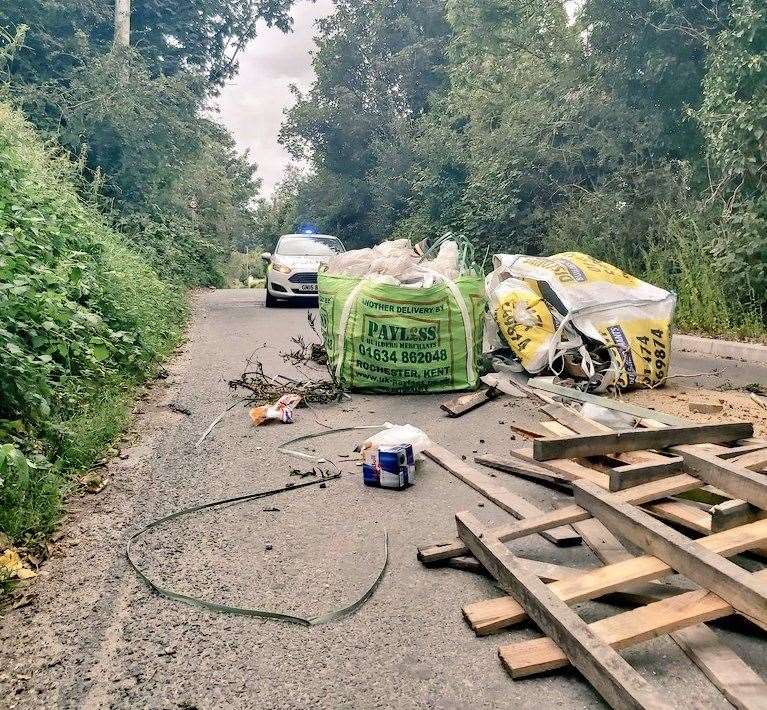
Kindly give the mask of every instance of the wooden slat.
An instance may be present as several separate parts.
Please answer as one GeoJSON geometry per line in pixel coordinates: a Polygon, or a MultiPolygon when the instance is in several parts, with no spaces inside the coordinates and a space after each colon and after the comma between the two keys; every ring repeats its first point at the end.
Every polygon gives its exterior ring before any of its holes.
{"type": "Polygon", "coordinates": [[[641,509],[618,500],[616,496],[587,481],[579,481],[572,484],[576,501],[587,509],[610,529],[629,540],[702,586],[716,593],[741,612],[756,619],[763,624],[767,622],[767,583],[754,579],[742,568],[653,518],[641,509]]]}
{"type": "Polygon", "coordinates": [[[530,437],[546,437],[549,433],[537,423],[531,423],[521,422],[514,420],[512,420],[508,423],[511,430],[519,434],[530,437]]]}
{"type": "MultiPolygon", "coordinates": [[[[578,506],[573,505],[543,514],[537,518],[521,520],[515,523],[505,524],[493,528],[492,534],[505,542],[523,537],[563,525],[571,524],[592,517],[589,513],[578,506]]],[[[677,494],[697,488],[700,484],[697,479],[685,474],[678,475],[645,484],[613,494],[621,500],[638,505],[677,494]]],[[[436,563],[449,558],[468,554],[466,546],[459,539],[418,547],[418,559],[425,564],[436,563]]]]}
{"type": "Polygon", "coordinates": [[[669,500],[645,504],[643,508],[656,517],[667,522],[671,522],[700,534],[709,535],[712,531],[712,518],[710,514],[694,505],[678,501],[669,500]]]}
{"type": "Polygon", "coordinates": [[[499,391],[493,388],[489,388],[462,395],[441,404],[440,408],[446,412],[450,417],[458,417],[483,405],[500,395],[499,391]]]}
{"type": "Polygon", "coordinates": [[[740,710],[767,710],[767,685],[750,666],[718,638],[717,634],[702,623],[678,630],[671,635],[673,639],[731,704],[740,710]]]}
{"type": "MultiPolygon", "coordinates": [[[[518,558],[523,566],[529,571],[545,582],[558,581],[563,579],[574,578],[582,574],[586,570],[523,558],[518,558]]],[[[449,559],[446,564],[454,568],[479,574],[488,575],[487,571],[477,559],[472,556],[463,556],[449,559]]]]}
{"type": "Polygon", "coordinates": [[[569,478],[572,481],[580,478],[584,478],[593,482],[605,488],[609,487],[609,475],[568,459],[560,459],[541,462],[536,461],[533,455],[533,450],[530,446],[512,450],[512,454],[525,461],[534,464],[551,471],[556,474],[569,478]]]}
{"type": "Polygon", "coordinates": [[[547,432],[548,436],[561,437],[571,437],[574,433],[572,430],[556,421],[541,421],[541,425],[547,432]]]}
{"type": "MultiPolygon", "coordinates": [[[[671,632],[671,638],[687,655],[734,706],[743,710],[767,710],[767,686],[747,664],[719,639],[716,633],[703,624],[698,624],[671,632]]],[[[583,540],[603,563],[609,564],[633,558],[627,549],[597,520],[593,518],[573,525],[583,540]]]]}
{"type": "Polygon", "coordinates": [[[593,403],[611,410],[618,411],[631,415],[639,419],[649,418],[665,425],[678,426],[686,424],[690,421],[623,401],[588,393],[553,383],[550,378],[538,377],[528,379],[528,387],[534,390],[538,389],[576,401],[593,403]]]}
{"type": "Polygon", "coordinates": [[[682,457],[670,457],[664,461],[656,463],[639,463],[620,466],[611,470],[609,474],[609,491],[615,492],[672,475],[681,469],[683,462],[682,457]]]}
{"type": "Polygon", "coordinates": [[[542,439],[534,441],[534,456],[537,461],[544,461],[553,459],[576,458],[647,449],[660,449],[679,445],[703,443],[717,443],[731,441],[753,435],[753,425],[745,422],[732,423],[705,424],[676,427],[668,427],[656,430],[646,429],[638,429],[609,433],[560,438],[542,439]]]}
{"type": "Polygon", "coordinates": [[[745,453],[739,456],[729,459],[734,464],[743,468],[753,470],[751,471],[760,472],[767,468],[767,451],[763,449],[758,451],[753,451],[749,453],[745,453]]]}
{"type": "Polygon", "coordinates": [[[570,408],[559,404],[550,404],[541,408],[542,411],[577,434],[588,434],[605,433],[611,431],[610,428],[582,416],[570,408]]]}
{"type": "Polygon", "coordinates": [[[622,708],[667,708],[650,685],[616,652],[600,641],[577,614],[553,595],[545,584],[524,569],[511,552],[498,540],[493,538],[477,519],[467,513],[459,513],[456,517],[460,537],[504,589],[509,593],[517,595],[529,610],[530,616],[546,634],[565,650],[566,656],[611,706],[622,708]]]}
{"type": "Polygon", "coordinates": [[[502,373],[489,373],[480,378],[482,382],[488,386],[497,390],[507,395],[517,398],[527,398],[528,395],[506,375],[502,373]]]}
{"type": "Polygon", "coordinates": [[[504,459],[488,456],[479,456],[474,459],[476,463],[517,476],[554,486],[560,489],[571,491],[571,477],[563,475],[513,457],[508,457],[504,459]]]}
{"type": "MultiPolygon", "coordinates": [[[[600,620],[589,625],[589,629],[605,643],[616,649],[624,648],[688,626],[730,615],[734,610],[732,606],[712,592],[703,589],[689,592],[600,620]]],[[[514,678],[529,676],[535,673],[563,667],[569,664],[567,651],[551,638],[541,638],[501,647],[498,651],[514,678]]],[[[767,583],[767,570],[748,575],[755,584],[767,583]]]]}
{"type": "Polygon", "coordinates": [[[767,441],[761,441],[758,443],[754,443],[728,448],[723,448],[722,452],[718,454],[722,459],[728,460],[756,452],[767,453],[767,441]]]}
{"type": "Polygon", "coordinates": [[[767,509],[767,480],[764,475],[750,471],[730,461],[723,460],[713,453],[708,453],[695,446],[675,446],[671,451],[683,457],[686,465],[702,480],[723,490],[735,498],[747,501],[760,508],[767,509]]]}
{"type": "MultiPolygon", "coordinates": [[[[542,511],[531,503],[500,485],[494,479],[479,471],[443,447],[433,444],[423,453],[429,458],[502,509],[518,519],[533,518],[541,515],[542,511]]],[[[570,527],[557,527],[540,533],[544,538],[557,545],[571,545],[580,543],[580,536],[570,527]]]]}
{"type": "MultiPolygon", "coordinates": [[[[654,580],[673,573],[673,568],[667,563],[651,554],[627,559],[583,573],[580,577],[553,582],[550,586],[551,591],[567,605],[600,597],[615,591],[622,591],[632,584],[654,580]]],[[[465,606],[464,615],[474,631],[483,634],[493,632],[525,620],[526,616],[524,608],[511,597],[504,597],[503,601],[493,600],[491,615],[481,601],[465,606]]],[[[760,521],[735,531],[731,530],[702,538],[698,543],[703,550],[718,557],[721,562],[727,562],[721,555],[731,556],[767,541],[767,521],[760,521]]]]}

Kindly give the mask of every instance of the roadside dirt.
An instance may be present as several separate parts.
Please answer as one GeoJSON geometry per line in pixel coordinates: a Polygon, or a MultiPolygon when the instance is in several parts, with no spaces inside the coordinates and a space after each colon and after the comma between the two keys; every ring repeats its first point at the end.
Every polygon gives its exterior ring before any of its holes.
{"type": "Polygon", "coordinates": [[[634,392],[628,397],[628,401],[686,419],[702,423],[745,421],[754,423],[755,437],[767,437],[767,410],[751,399],[747,391],[739,390],[719,390],[688,386],[681,381],[672,380],[664,389],[634,392]],[[721,411],[708,413],[700,410],[706,408],[716,409],[720,407],[721,411]],[[695,405],[709,405],[703,407],[695,405]]]}

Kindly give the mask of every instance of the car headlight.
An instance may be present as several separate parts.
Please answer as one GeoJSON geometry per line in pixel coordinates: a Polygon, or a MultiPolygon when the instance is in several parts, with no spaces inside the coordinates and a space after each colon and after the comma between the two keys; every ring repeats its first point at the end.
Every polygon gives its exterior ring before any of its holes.
{"type": "Polygon", "coordinates": [[[287,274],[291,273],[291,268],[285,265],[281,264],[273,263],[272,265],[272,269],[280,273],[287,274]]]}

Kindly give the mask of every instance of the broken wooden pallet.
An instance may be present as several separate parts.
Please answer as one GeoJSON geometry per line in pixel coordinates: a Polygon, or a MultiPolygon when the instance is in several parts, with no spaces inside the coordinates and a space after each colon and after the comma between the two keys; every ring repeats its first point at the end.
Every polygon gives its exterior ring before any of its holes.
{"type": "MultiPolygon", "coordinates": [[[[522,519],[539,516],[542,511],[529,502],[500,485],[493,479],[479,471],[443,447],[433,444],[423,453],[429,458],[517,519],[522,519]]],[[[564,526],[554,528],[541,532],[542,536],[548,540],[558,545],[571,545],[580,543],[580,536],[570,527],[564,526]]]]}
{"type": "MultiPolygon", "coordinates": [[[[563,422],[549,423],[550,431],[568,438],[536,441],[531,460],[569,481],[578,504],[509,526],[486,528],[468,513],[456,514],[459,542],[419,551],[419,558],[443,554],[450,556],[460,547],[477,558],[510,596],[465,606],[464,613],[477,633],[493,631],[530,616],[549,637],[500,648],[501,660],[515,678],[572,663],[614,707],[663,707],[663,702],[614,650],[663,634],[676,633],[676,641],[737,707],[752,708],[767,707],[764,682],[699,622],[739,613],[767,629],[767,572],[749,573],[725,558],[767,543],[767,479],[740,465],[740,457],[759,453],[760,442],[751,442],[732,448],[752,448],[732,454],[710,443],[748,439],[753,432],[749,425],[704,425],[633,431],[664,435],[629,437],[628,443],[593,432],[576,419],[567,421],[587,433],[576,437],[563,422]],[[503,541],[542,531],[564,522],[592,529],[586,543],[601,550],[620,548],[617,561],[606,560],[608,566],[545,584],[503,545],[503,541]],[[677,570],[704,588],[687,592],[658,585],[644,591],[648,605],[587,625],[567,605],[661,577],[677,570]],[[664,499],[671,494],[698,489],[705,484],[716,486],[716,492],[744,499],[720,505],[734,523],[721,532],[712,533],[712,515],[690,503],[664,499]],[[576,455],[636,452],[640,459],[611,468],[630,472],[625,481],[581,465],[562,456],[564,450],[576,455]],[[646,552],[645,556],[633,559],[605,529],[606,541],[595,541],[594,528],[603,522],[646,552]],[[707,536],[695,542],[651,516],[655,515],[707,536]],[[555,457],[540,453],[545,442],[578,441],[557,449],[555,457]],[[670,447],[673,457],[642,451],[638,441],[660,449],[670,447]],[[693,476],[678,472],[683,463],[690,466],[693,476]],[[589,449],[583,449],[584,439],[590,439],[589,449]]],[[[568,419],[556,406],[549,413],[568,419]]]]}

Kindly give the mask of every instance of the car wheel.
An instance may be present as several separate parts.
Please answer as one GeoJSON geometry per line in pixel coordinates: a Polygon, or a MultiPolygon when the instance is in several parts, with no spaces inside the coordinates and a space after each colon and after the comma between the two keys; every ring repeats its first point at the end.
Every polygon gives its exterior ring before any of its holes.
{"type": "Polygon", "coordinates": [[[270,308],[276,307],[278,303],[278,299],[271,295],[267,289],[266,294],[265,303],[265,307],[270,308]]]}

